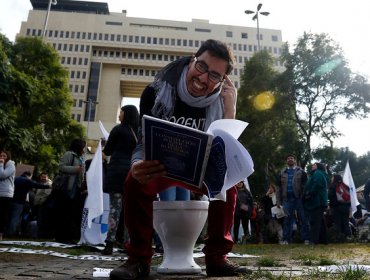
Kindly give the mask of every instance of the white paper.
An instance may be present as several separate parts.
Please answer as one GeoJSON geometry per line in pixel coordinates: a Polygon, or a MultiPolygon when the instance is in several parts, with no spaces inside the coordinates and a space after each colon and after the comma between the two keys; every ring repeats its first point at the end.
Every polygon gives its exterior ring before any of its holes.
{"type": "Polygon", "coordinates": [[[232,119],[221,119],[212,122],[209,127],[208,130],[209,133],[214,134],[213,131],[216,129],[220,129],[228,133],[236,139],[238,139],[242,133],[248,125],[248,123],[240,120],[232,119]]]}
{"type": "Polygon", "coordinates": [[[279,219],[280,218],[287,216],[285,213],[285,212],[282,206],[278,207],[277,206],[273,206],[271,209],[272,218],[273,217],[275,217],[279,219]]]}
{"type": "Polygon", "coordinates": [[[218,136],[222,138],[225,143],[225,149],[227,169],[224,182],[221,192],[214,198],[226,201],[226,191],[237,184],[238,182],[243,181],[254,172],[254,166],[253,161],[249,153],[241,143],[237,139],[248,125],[248,123],[239,120],[229,119],[215,120],[210,126],[208,130],[214,137],[218,136]]]}

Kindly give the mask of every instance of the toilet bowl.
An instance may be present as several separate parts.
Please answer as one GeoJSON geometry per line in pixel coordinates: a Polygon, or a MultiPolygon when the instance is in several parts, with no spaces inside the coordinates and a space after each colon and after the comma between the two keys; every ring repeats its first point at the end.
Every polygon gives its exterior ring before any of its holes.
{"type": "Polygon", "coordinates": [[[196,242],[202,230],[207,219],[209,202],[207,201],[153,201],[153,224],[155,229],[161,240],[164,251],[163,256],[163,260],[157,271],[158,273],[173,274],[194,274],[201,273],[201,267],[195,263],[193,256],[193,250],[196,242]]]}

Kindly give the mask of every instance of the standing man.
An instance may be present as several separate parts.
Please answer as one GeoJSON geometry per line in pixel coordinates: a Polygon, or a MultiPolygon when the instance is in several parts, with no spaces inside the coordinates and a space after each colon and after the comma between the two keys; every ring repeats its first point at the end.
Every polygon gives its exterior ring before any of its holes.
{"type": "MultiPolygon", "coordinates": [[[[228,76],[233,69],[234,55],[225,43],[215,40],[206,40],[194,55],[181,58],[164,67],[157,75],[154,82],[143,91],[140,102],[140,113],[141,117],[145,114],[192,127],[199,130],[206,131],[212,121],[223,118],[234,119],[236,111],[236,89],[228,76]]],[[[188,189],[195,192],[207,194],[205,186],[202,190],[164,177],[166,173],[164,166],[156,160],[143,160],[143,147],[141,141],[141,129],[139,128],[139,142],[133,154],[131,170],[126,180],[123,196],[124,218],[129,235],[129,242],[126,247],[128,260],[119,267],[113,270],[110,275],[110,279],[133,279],[149,276],[152,253],[153,221],[153,201],[158,193],[174,185],[188,189]]],[[[208,235],[206,239],[204,248],[207,276],[219,277],[250,273],[245,267],[241,267],[229,261],[226,256],[232,249],[234,243],[231,234],[236,197],[236,187],[227,190],[226,202],[218,200],[211,201],[209,205],[208,224],[208,235]]]]}
{"type": "Polygon", "coordinates": [[[304,187],[307,180],[307,174],[302,168],[296,165],[295,155],[289,154],[286,159],[287,167],[282,170],[278,176],[277,185],[276,199],[278,207],[282,206],[287,215],[284,219],[283,228],[283,239],[282,244],[288,244],[292,241],[293,229],[293,225],[296,215],[301,225],[300,231],[301,237],[305,244],[309,244],[309,228],[307,218],[305,220],[302,200],[304,192],[304,187]]]}

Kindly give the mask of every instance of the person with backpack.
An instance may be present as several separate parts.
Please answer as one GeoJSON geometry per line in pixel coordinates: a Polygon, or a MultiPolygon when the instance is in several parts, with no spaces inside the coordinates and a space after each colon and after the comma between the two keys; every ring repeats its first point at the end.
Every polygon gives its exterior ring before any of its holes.
{"type": "Polygon", "coordinates": [[[336,242],[344,242],[351,234],[349,224],[350,210],[351,206],[350,193],[349,187],[343,182],[342,176],[338,174],[334,174],[331,180],[331,184],[329,188],[328,194],[331,214],[337,238],[336,242]]]}

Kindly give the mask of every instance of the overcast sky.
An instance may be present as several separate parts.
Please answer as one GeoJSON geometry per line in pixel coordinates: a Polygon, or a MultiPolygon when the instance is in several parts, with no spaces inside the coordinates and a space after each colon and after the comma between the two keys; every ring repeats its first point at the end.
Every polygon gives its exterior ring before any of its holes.
{"type": "MultiPolygon", "coordinates": [[[[194,18],[199,19],[208,19],[210,23],[241,26],[256,27],[256,22],[252,20],[252,16],[244,13],[246,9],[255,10],[259,2],[263,4],[261,11],[271,12],[269,16],[260,16],[259,24],[261,29],[265,28],[282,30],[283,40],[293,45],[304,31],[319,33],[323,32],[327,33],[342,46],[345,55],[353,72],[362,74],[370,79],[370,0],[339,1],[335,0],[312,0],[308,1],[296,0],[279,0],[249,1],[233,0],[225,1],[203,0],[188,0],[184,1],[168,0],[135,0],[129,1],[115,0],[92,2],[108,2],[110,12],[120,12],[126,9],[128,17],[140,17],[186,21],[190,21],[194,18]]],[[[361,121],[355,120],[341,120],[336,123],[344,136],[334,142],[337,147],[348,147],[360,156],[370,150],[370,118],[361,121]]],[[[6,35],[13,42],[16,34],[20,29],[21,21],[26,21],[28,12],[32,7],[29,0],[0,0],[0,32],[6,35]]]]}

